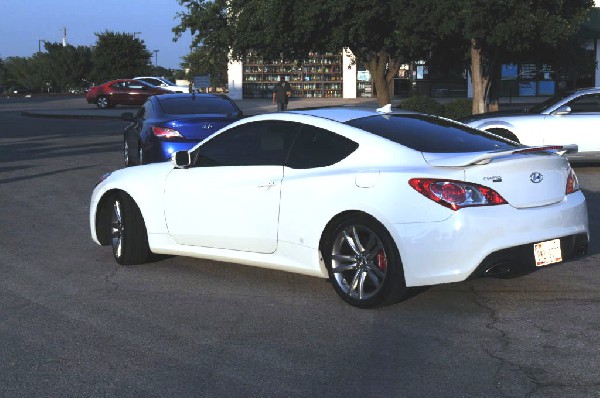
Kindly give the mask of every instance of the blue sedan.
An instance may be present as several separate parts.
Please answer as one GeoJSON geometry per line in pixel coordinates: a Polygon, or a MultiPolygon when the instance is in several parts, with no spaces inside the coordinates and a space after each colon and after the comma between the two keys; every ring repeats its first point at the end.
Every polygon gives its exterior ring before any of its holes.
{"type": "Polygon", "coordinates": [[[124,130],[123,148],[125,166],[132,166],[169,160],[174,152],[188,150],[221,128],[241,118],[243,114],[233,101],[225,95],[209,94],[193,94],[170,94],[150,97],[135,114],[128,112],[122,114],[122,119],[132,123],[124,130]]]}

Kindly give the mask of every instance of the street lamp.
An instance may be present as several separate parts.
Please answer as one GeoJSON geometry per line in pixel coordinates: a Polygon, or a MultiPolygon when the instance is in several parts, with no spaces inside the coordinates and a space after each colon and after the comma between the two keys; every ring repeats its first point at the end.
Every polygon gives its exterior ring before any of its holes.
{"type": "Polygon", "coordinates": [[[157,68],[158,64],[157,61],[157,57],[159,50],[155,50],[153,51],[155,55],[155,65],[157,68]]]}

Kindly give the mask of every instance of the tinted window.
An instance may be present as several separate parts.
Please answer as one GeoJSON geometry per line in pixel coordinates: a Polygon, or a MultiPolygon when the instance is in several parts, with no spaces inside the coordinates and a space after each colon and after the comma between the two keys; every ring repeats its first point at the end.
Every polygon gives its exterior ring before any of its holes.
{"type": "Polygon", "coordinates": [[[349,121],[347,124],[367,131],[421,152],[446,153],[456,153],[511,149],[517,146],[491,136],[481,131],[464,126],[455,122],[425,115],[378,115],[349,121]]]}
{"type": "Polygon", "coordinates": [[[327,130],[307,125],[296,124],[299,132],[295,140],[287,162],[287,166],[292,168],[301,169],[328,166],[336,163],[340,161],[356,150],[358,144],[344,137],[338,135],[327,130]]]}
{"type": "Polygon", "coordinates": [[[249,123],[231,129],[210,140],[198,148],[194,154],[195,160],[194,165],[198,167],[219,166],[272,165],[283,165],[296,132],[294,128],[290,128],[289,123],[273,121],[249,123]]]}
{"type": "Polygon", "coordinates": [[[218,97],[186,96],[179,98],[160,98],[159,103],[163,113],[173,115],[204,114],[234,114],[238,112],[238,110],[228,98],[218,97]]]}

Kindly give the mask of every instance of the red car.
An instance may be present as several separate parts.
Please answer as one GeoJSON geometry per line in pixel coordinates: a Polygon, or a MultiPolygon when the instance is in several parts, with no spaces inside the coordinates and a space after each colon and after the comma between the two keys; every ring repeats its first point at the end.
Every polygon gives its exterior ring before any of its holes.
{"type": "Polygon", "coordinates": [[[91,104],[95,104],[100,108],[109,108],[118,105],[142,105],[151,95],[166,94],[172,93],[169,91],[158,87],[152,86],[141,81],[130,79],[118,79],[110,81],[98,86],[91,87],[86,96],[87,102],[91,104]]]}

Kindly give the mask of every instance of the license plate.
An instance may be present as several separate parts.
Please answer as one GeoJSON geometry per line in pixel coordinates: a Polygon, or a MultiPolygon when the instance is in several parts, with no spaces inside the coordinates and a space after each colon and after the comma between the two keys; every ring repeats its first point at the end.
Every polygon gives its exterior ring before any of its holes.
{"type": "Polygon", "coordinates": [[[560,239],[553,239],[555,240],[546,241],[534,244],[534,254],[536,265],[538,267],[562,261],[562,256],[560,243],[560,239]]]}

